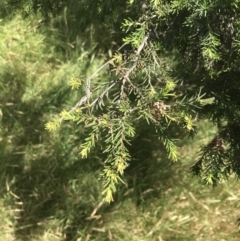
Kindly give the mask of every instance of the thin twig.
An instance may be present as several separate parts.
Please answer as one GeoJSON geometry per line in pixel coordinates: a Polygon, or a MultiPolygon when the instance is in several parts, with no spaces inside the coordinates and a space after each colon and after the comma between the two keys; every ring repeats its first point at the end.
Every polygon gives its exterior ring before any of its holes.
{"type": "Polygon", "coordinates": [[[127,43],[125,43],[117,49],[117,51],[121,50],[126,44],[127,46],[127,43]]]}
{"type": "Polygon", "coordinates": [[[88,78],[87,77],[86,84],[86,95],[81,98],[76,104],[69,112],[70,113],[74,112],[76,109],[84,104],[90,99],[91,91],[91,81],[95,75],[99,72],[112,61],[116,58],[113,58],[109,60],[100,67],[88,78]]]}
{"type": "Polygon", "coordinates": [[[100,208],[104,203],[104,200],[103,200],[95,207],[90,216],[91,217],[95,216],[95,215],[100,208]]]}
{"type": "Polygon", "coordinates": [[[87,99],[86,101],[90,99],[91,89],[91,81],[95,75],[99,72],[106,66],[116,58],[113,58],[109,60],[100,67],[88,78],[87,77],[86,83],[87,81],[86,86],[86,95],[87,99]]]}
{"type": "Polygon", "coordinates": [[[91,104],[92,109],[96,103],[101,99],[102,99],[107,92],[113,87],[116,85],[117,81],[115,82],[102,92],[100,96],[98,96],[91,104]]]}
{"type": "MultiPolygon", "coordinates": [[[[135,90],[136,88],[131,82],[129,77],[130,75],[134,70],[137,66],[137,63],[139,59],[140,54],[144,47],[149,37],[149,34],[147,34],[144,38],[142,42],[139,46],[136,52],[136,57],[133,64],[130,69],[127,70],[122,79],[121,93],[120,96],[123,97],[124,93],[124,88],[126,81],[130,83],[130,84],[135,90]]],[[[90,98],[91,92],[91,87],[90,89],[91,83],[91,81],[95,75],[99,72],[111,62],[116,58],[113,58],[109,60],[96,70],[86,81],[86,95],[81,98],[80,101],[77,102],[75,106],[71,108],[72,109],[68,112],[71,113],[75,111],[75,110],[88,102],[90,98]]],[[[114,86],[116,85],[117,81],[116,81],[111,85],[98,96],[90,105],[93,108],[96,103],[102,98],[103,98],[106,93],[114,86]]],[[[121,49],[124,45],[119,48],[121,49]]]]}
{"type": "Polygon", "coordinates": [[[96,70],[87,80],[88,81],[89,81],[100,71],[107,65],[115,59],[116,58],[113,58],[109,60],[96,70]]]}
{"type": "Polygon", "coordinates": [[[124,94],[124,89],[126,82],[129,82],[134,88],[134,86],[131,82],[129,77],[130,75],[134,70],[137,66],[138,61],[140,56],[140,54],[144,47],[149,37],[149,34],[147,34],[144,38],[142,42],[139,46],[136,52],[136,57],[133,64],[126,72],[123,77],[123,81],[122,81],[120,97],[123,98],[124,94]]]}

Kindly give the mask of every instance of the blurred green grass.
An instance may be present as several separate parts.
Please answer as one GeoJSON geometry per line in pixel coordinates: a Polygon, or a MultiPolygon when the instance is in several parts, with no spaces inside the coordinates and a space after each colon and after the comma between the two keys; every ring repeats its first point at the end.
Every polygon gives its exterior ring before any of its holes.
{"type": "MultiPolygon", "coordinates": [[[[16,196],[14,205],[8,205],[8,196],[17,195],[9,191],[0,201],[1,216],[0,221],[0,240],[63,241],[105,241],[109,240],[126,241],[132,240],[141,241],[201,241],[205,240],[214,241],[232,241],[239,240],[240,236],[237,224],[237,220],[240,215],[239,205],[240,195],[239,182],[232,177],[228,183],[223,183],[214,188],[204,185],[199,178],[192,176],[189,169],[197,155],[200,146],[210,140],[216,131],[215,127],[203,120],[198,126],[198,133],[194,140],[184,140],[181,148],[182,162],[172,164],[165,160],[161,151],[152,153],[149,159],[154,158],[154,160],[143,160],[139,164],[133,163],[131,168],[126,173],[127,186],[120,187],[115,197],[115,202],[108,204],[103,204],[101,200],[101,183],[98,179],[99,175],[99,167],[92,171],[93,164],[81,162],[68,171],[76,171],[76,178],[69,183],[67,179],[56,186],[57,192],[62,193],[62,199],[53,199],[56,203],[49,206],[47,210],[49,214],[44,215],[42,220],[32,224],[35,228],[31,229],[26,225],[21,226],[17,220],[20,212],[24,212],[21,206],[28,207],[16,196]]],[[[38,205],[36,199],[34,205],[38,205]]]]}

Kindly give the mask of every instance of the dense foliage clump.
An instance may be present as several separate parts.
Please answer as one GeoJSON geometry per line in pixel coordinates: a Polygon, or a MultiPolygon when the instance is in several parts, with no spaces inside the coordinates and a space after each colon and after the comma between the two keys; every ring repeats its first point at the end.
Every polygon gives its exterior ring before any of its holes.
{"type": "MultiPolygon", "coordinates": [[[[136,134],[136,127],[140,125],[151,124],[158,134],[158,138],[164,145],[169,157],[175,161],[179,159],[177,148],[168,128],[185,128],[191,135],[194,130],[194,123],[203,118],[208,118],[219,126],[219,132],[209,145],[202,149],[203,155],[193,167],[193,171],[199,175],[200,171],[207,183],[215,184],[220,180],[228,178],[232,171],[238,174],[238,139],[237,135],[239,114],[238,92],[239,38],[239,11],[237,1],[216,1],[212,3],[204,1],[179,1],[152,1],[144,3],[141,8],[141,14],[131,18],[126,18],[122,24],[122,30],[127,34],[123,39],[124,45],[102,66],[89,78],[76,80],[72,86],[84,83],[85,93],[80,100],[69,112],[63,111],[58,121],[71,120],[89,128],[89,135],[80,148],[82,157],[87,157],[90,150],[100,142],[102,151],[106,153],[103,177],[105,181],[104,193],[107,201],[112,200],[112,194],[116,189],[115,185],[120,180],[124,170],[128,165],[131,158],[128,147],[136,134]],[[99,85],[92,84],[94,77],[106,67],[110,70],[110,76],[99,85]]],[[[130,11],[140,7],[135,1],[130,1],[128,7],[130,11]]],[[[46,125],[49,130],[53,129],[57,122],[57,120],[46,125]]]]}

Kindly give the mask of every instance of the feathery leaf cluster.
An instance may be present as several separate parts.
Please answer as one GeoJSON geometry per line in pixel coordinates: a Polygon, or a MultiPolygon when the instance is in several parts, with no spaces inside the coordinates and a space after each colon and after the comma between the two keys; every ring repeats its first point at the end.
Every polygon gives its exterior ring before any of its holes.
{"type": "MultiPolygon", "coordinates": [[[[90,78],[86,78],[86,85],[85,94],[82,98],[70,112],[81,109],[81,122],[91,126],[92,130],[82,147],[81,152],[83,158],[87,156],[91,148],[95,147],[97,142],[101,143],[103,152],[106,153],[104,177],[105,184],[103,192],[107,201],[112,201],[112,193],[116,190],[115,186],[131,159],[128,148],[134,135],[134,128],[139,122],[151,124],[156,130],[170,158],[175,161],[179,159],[176,145],[169,133],[168,128],[173,125],[185,129],[190,133],[194,133],[194,125],[197,120],[207,117],[219,126],[219,137],[226,147],[218,143],[215,148],[210,144],[202,149],[202,156],[193,169],[202,172],[203,179],[212,184],[223,178],[227,178],[232,171],[239,173],[237,166],[238,150],[238,137],[232,133],[238,129],[239,116],[238,85],[239,63],[239,49],[240,13],[237,0],[208,2],[204,0],[199,1],[177,0],[171,1],[153,0],[143,4],[141,13],[133,18],[126,18],[122,23],[122,30],[126,35],[123,39],[124,44],[113,57],[97,70],[90,78]],[[91,86],[92,79],[108,65],[111,75],[106,84],[94,90],[91,86]]],[[[128,9],[134,9],[140,6],[136,1],[128,1],[128,9]]]]}

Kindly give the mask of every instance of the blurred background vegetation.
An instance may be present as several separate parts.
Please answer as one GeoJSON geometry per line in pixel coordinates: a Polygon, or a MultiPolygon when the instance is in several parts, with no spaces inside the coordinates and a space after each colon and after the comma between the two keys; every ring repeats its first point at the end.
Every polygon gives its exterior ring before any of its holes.
{"type": "MultiPolygon", "coordinates": [[[[97,150],[86,160],[80,160],[78,146],[86,135],[85,131],[65,123],[58,132],[50,133],[44,129],[44,124],[64,108],[68,109],[76,103],[82,90],[71,90],[69,83],[72,76],[87,76],[100,66],[122,43],[123,34],[119,25],[128,13],[125,1],[72,1],[24,1],[10,0],[0,2],[0,80],[0,107],[2,114],[0,129],[0,151],[1,155],[0,172],[0,240],[37,240],[75,241],[102,240],[154,240],[158,241],[191,240],[239,240],[237,225],[240,191],[235,180],[228,184],[224,183],[214,189],[205,186],[197,179],[192,177],[189,169],[197,155],[200,146],[210,140],[216,130],[209,122],[203,121],[198,124],[198,134],[193,141],[183,137],[179,143],[183,162],[174,164],[168,161],[163,150],[156,140],[155,134],[146,126],[140,126],[141,132],[135,139],[131,151],[133,159],[125,175],[127,185],[122,185],[116,194],[114,203],[103,205],[101,194],[102,187],[99,178],[102,167],[102,156],[97,150]]],[[[137,19],[139,12],[131,12],[132,17],[137,19]]],[[[172,130],[174,135],[179,136],[176,130],[172,130]]],[[[99,75],[98,82],[103,77],[99,75]]]]}

